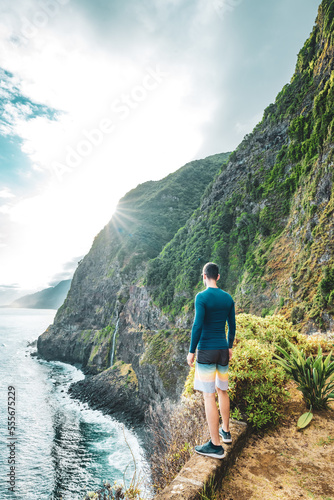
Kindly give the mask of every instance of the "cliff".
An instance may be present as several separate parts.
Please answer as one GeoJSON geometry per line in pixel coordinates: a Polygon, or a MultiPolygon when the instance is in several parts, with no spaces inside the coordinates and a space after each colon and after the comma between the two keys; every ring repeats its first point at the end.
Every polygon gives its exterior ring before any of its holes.
{"type": "Polygon", "coordinates": [[[158,255],[165,245],[184,224],[199,204],[204,191],[228,156],[223,153],[190,163],[160,181],[151,181],[138,186],[121,199],[110,222],[96,237],[90,251],[79,264],[73,278],[71,288],[63,305],[57,312],[54,322],[38,339],[37,346],[39,355],[48,360],[59,360],[71,363],[81,363],[84,370],[88,375],[96,375],[112,366],[108,373],[95,380],[88,376],[86,382],[77,385],[75,390],[83,394],[87,386],[86,397],[95,408],[101,404],[95,397],[92,388],[97,380],[109,388],[110,397],[104,405],[108,411],[115,412],[114,401],[119,399],[119,391],[125,391],[137,409],[137,396],[140,395],[141,403],[158,402],[167,396],[174,398],[180,393],[186,370],[184,359],[188,339],[181,330],[170,330],[172,323],[152,301],[147,290],[143,285],[143,277],[148,260],[158,255]],[[161,368],[147,353],[162,341],[172,355],[171,373],[163,379],[161,368]],[[131,384],[128,383],[128,375],[123,365],[129,365],[130,372],[134,371],[131,384]],[[169,381],[174,377],[175,384],[169,381]]]}
{"type": "Polygon", "coordinates": [[[219,155],[189,164],[161,181],[146,183],[131,191],[121,200],[111,221],[96,238],[89,253],[80,264],[74,276],[68,297],[56,316],[54,324],[38,338],[38,353],[45,358],[82,363],[88,375],[87,380],[72,390],[95,405],[99,403],[93,395],[97,379],[112,392],[110,403],[100,403],[106,410],[114,411],[119,395],[142,408],[167,397],[176,399],[180,394],[187,371],[185,359],[189,344],[189,329],[193,315],[193,296],[201,287],[200,271],[204,263],[212,259],[221,266],[221,286],[234,296],[239,311],[265,315],[278,311],[305,332],[333,330],[334,296],[333,216],[334,58],[334,1],[324,0],[320,5],[316,25],[298,56],[295,74],[264,113],[263,119],[230,156],[219,155]]]}

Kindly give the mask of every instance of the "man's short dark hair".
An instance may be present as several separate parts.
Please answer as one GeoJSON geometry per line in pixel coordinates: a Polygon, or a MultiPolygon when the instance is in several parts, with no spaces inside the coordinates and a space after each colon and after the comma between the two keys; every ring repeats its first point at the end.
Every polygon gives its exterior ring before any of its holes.
{"type": "Polygon", "coordinates": [[[212,262],[206,263],[203,269],[203,274],[205,274],[206,275],[208,279],[212,279],[216,280],[218,279],[219,271],[218,265],[212,262]]]}

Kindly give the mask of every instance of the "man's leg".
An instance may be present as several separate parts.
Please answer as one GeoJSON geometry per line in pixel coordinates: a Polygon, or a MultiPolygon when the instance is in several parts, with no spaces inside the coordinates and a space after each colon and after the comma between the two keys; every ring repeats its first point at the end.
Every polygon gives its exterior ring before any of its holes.
{"type": "Polygon", "coordinates": [[[229,396],[226,390],[222,390],[218,388],[217,389],[218,396],[219,402],[219,406],[223,424],[222,426],[224,431],[228,432],[229,430],[230,405],[230,401],[229,396]]]}
{"type": "Polygon", "coordinates": [[[219,415],[216,403],[215,397],[215,393],[207,393],[203,392],[205,407],[206,417],[209,428],[212,443],[217,446],[220,445],[219,430],[219,415]]]}
{"type": "Polygon", "coordinates": [[[216,372],[217,370],[216,365],[210,358],[211,351],[197,351],[197,359],[195,367],[195,372],[194,389],[203,392],[206,416],[207,421],[211,437],[210,441],[200,446],[195,446],[195,451],[200,454],[215,458],[221,459],[224,458],[225,454],[224,448],[220,445],[219,428],[219,415],[215,399],[216,372]]]}

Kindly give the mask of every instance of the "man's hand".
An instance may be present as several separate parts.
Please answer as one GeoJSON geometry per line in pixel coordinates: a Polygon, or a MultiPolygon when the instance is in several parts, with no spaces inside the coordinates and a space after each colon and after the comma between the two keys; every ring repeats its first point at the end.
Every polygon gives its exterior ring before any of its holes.
{"type": "Polygon", "coordinates": [[[194,360],[195,354],[189,352],[187,356],[187,362],[190,367],[193,367],[194,365],[194,360]]]}
{"type": "Polygon", "coordinates": [[[232,348],[229,348],[229,362],[232,358],[232,348]]]}

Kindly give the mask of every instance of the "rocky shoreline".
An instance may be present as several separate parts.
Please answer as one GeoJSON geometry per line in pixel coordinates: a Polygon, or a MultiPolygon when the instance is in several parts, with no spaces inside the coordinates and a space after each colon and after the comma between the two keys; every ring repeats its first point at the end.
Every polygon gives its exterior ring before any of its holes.
{"type": "Polygon", "coordinates": [[[70,397],[79,399],[80,401],[88,403],[91,408],[98,410],[113,417],[122,422],[136,426],[142,424],[144,419],[144,410],[141,399],[139,397],[135,374],[129,365],[122,364],[120,368],[116,367],[112,367],[97,375],[86,375],[85,379],[79,381],[72,384],[68,390],[70,397]]]}

